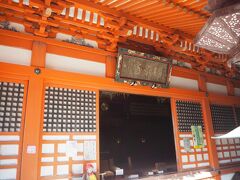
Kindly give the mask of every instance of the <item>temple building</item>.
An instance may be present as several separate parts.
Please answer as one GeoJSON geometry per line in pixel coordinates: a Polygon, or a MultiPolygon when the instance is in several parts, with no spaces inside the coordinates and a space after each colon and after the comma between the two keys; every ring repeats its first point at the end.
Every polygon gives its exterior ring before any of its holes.
{"type": "Polygon", "coordinates": [[[240,5],[239,0],[65,0],[0,0],[0,180],[51,180],[56,179],[77,180],[100,179],[105,180],[142,179],[154,180],[163,179],[186,179],[233,180],[240,179],[240,30],[240,5]]]}

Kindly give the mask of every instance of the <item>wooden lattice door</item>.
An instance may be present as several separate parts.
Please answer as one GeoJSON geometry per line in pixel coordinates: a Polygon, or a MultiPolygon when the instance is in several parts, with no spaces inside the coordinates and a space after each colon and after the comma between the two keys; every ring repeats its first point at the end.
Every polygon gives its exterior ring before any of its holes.
{"type": "Polygon", "coordinates": [[[98,163],[99,159],[98,154],[98,110],[97,106],[98,102],[98,91],[92,89],[88,89],[76,87],[65,87],[61,85],[45,84],[44,110],[42,126],[41,143],[39,175],[40,179],[73,178],[81,178],[84,172],[85,166],[87,163],[91,163],[94,167],[96,172],[98,169],[98,163]],[[69,157],[69,143],[75,143],[77,151],[75,155],[69,157]]]}
{"type": "Polygon", "coordinates": [[[27,81],[25,81],[10,79],[0,78],[0,179],[20,179],[21,160],[22,148],[22,143],[24,123],[25,109],[26,104],[27,86],[27,81]]]}
{"type": "Polygon", "coordinates": [[[171,102],[173,118],[175,138],[175,142],[177,155],[178,167],[179,170],[188,170],[192,169],[205,168],[210,166],[208,150],[208,145],[206,139],[205,127],[201,101],[185,99],[178,99],[172,98],[171,102]],[[193,137],[191,130],[191,125],[197,126],[201,126],[203,130],[204,146],[203,148],[196,149],[194,148],[193,137]],[[184,143],[185,139],[190,141],[190,146],[187,151],[184,147],[184,143]]]}

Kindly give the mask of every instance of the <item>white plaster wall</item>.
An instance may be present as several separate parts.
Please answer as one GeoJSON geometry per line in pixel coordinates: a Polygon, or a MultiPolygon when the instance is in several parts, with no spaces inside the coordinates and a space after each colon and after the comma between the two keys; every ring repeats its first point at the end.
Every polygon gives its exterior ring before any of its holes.
{"type": "Polygon", "coordinates": [[[16,165],[19,163],[17,158],[19,149],[18,141],[20,140],[20,136],[16,135],[0,135],[0,156],[6,157],[5,158],[0,160],[0,166],[9,166],[9,167],[4,169],[0,169],[0,180],[5,179],[3,180],[10,179],[16,179],[17,170],[18,169],[10,166],[12,165],[16,165]],[[3,143],[6,142],[12,142],[8,144],[3,143]],[[15,144],[10,144],[13,143],[15,144]],[[15,157],[16,155],[16,159],[15,157]]]}
{"type": "Polygon", "coordinates": [[[227,95],[227,87],[223,85],[211,83],[206,83],[207,89],[208,92],[219,93],[220,94],[227,95]]]}
{"type": "Polygon", "coordinates": [[[8,46],[0,45],[0,62],[4,62],[14,64],[25,65],[30,66],[31,62],[31,56],[32,52],[33,51],[29,50],[18,48],[8,46]]]}
{"type": "Polygon", "coordinates": [[[179,88],[189,89],[194,90],[198,90],[198,81],[196,80],[189,79],[175,76],[171,76],[170,79],[170,87],[179,88]]]}
{"type": "Polygon", "coordinates": [[[47,53],[46,56],[46,68],[63,71],[67,72],[71,72],[85,74],[98,76],[105,77],[105,73],[106,69],[105,64],[103,63],[94,62],[86,60],[74,58],[47,53]]]}
{"type": "Polygon", "coordinates": [[[15,168],[11,168],[13,169],[0,169],[0,180],[5,180],[16,179],[17,169],[15,168]]]}
{"type": "Polygon", "coordinates": [[[235,96],[240,96],[240,88],[234,88],[234,92],[235,96]]]}
{"type": "Polygon", "coordinates": [[[66,40],[70,41],[72,38],[72,36],[67,34],[59,33],[56,34],[56,39],[59,40],[64,41],[62,40],[68,41],[66,40]]]}
{"type": "Polygon", "coordinates": [[[221,180],[231,180],[234,175],[234,173],[229,174],[221,175],[221,180]]]}

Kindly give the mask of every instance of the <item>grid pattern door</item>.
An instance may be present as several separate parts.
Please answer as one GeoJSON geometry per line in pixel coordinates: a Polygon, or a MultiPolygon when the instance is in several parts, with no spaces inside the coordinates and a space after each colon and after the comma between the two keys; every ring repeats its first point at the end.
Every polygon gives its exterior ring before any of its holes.
{"type": "Polygon", "coordinates": [[[215,133],[219,133],[223,132],[224,133],[233,130],[237,125],[236,119],[235,119],[233,106],[223,105],[213,104],[210,106],[211,110],[212,118],[214,131],[215,133]]]}
{"type": "Polygon", "coordinates": [[[183,170],[188,170],[198,168],[205,168],[209,166],[210,164],[209,162],[208,145],[207,145],[203,119],[202,106],[200,101],[195,101],[180,99],[174,99],[172,102],[172,107],[173,107],[172,111],[175,115],[174,119],[173,119],[175,126],[175,136],[177,145],[179,149],[178,152],[180,168],[183,170]],[[193,136],[191,130],[191,126],[201,126],[203,131],[204,145],[204,147],[199,149],[195,149],[194,147],[193,136]],[[185,148],[185,141],[188,141],[190,143],[188,149],[185,148]]]}
{"type": "Polygon", "coordinates": [[[235,109],[236,118],[237,126],[240,126],[240,106],[236,106],[235,109]]]}
{"type": "MultiPolygon", "coordinates": [[[[224,134],[234,129],[235,128],[240,125],[239,122],[239,108],[238,106],[236,107],[229,105],[215,104],[211,104],[211,109],[212,119],[215,136],[219,136],[224,134]]],[[[221,165],[225,165],[233,163],[239,163],[240,161],[240,138],[230,138],[228,139],[217,139],[216,142],[216,146],[219,163],[221,165]]]]}
{"type": "Polygon", "coordinates": [[[203,131],[204,129],[204,127],[203,118],[201,105],[199,102],[195,102],[178,100],[177,99],[176,104],[178,120],[178,130],[181,132],[191,132],[191,126],[193,125],[198,126],[202,126],[203,131]]]}
{"type": "Polygon", "coordinates": [[[0,175],[1,179],[19,179],[20,173],[21,158],[22,144],[22,136],[24,121],[24,112],[26,101],[27,82],[23,82],[6,79],[0,79],[0,175]]]}
{"type": "Polygon", "coordinates": [[[40,179],[68,178],[69,179],[73,178],[81,179],[83,175],[85,166],[87,163],[91,163],[97,172],[98,157],[97,154],[98,149],[97,124],[97,104],[98,92],[94,90],[79,88],[72,88],[56,86],[49,84],[51,85],[46,85],[45,90],[44,108],[42,128],[40,160],[40,173],[39,175],[40,179]],[[69,150],[69,144],[73,144],[72,150],[69,150]]]}
{"type": "Polygon", "coordinates": [[[45,92],[45,99],[44,118],[44,122],[43,131],[46,132],[96,132],[96,93],[93,91],[74,89],[61,88],[53,87],[46,87],[45,92]]]}

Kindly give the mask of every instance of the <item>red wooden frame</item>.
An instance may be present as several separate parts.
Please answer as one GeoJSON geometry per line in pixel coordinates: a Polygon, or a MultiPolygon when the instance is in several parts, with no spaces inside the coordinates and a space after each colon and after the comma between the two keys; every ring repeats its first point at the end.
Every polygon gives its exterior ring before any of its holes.
{"type": "MultiPolygon", "coordinates": [[[[174,103],[176,99],[181,99],[201,102],[203,111],[204,121],[206,129],[206,137],[208,146],[210,165],[213,169],[218,169],[218,165],[215,142],[210,138],[214,134],[213,131],[209,103],[215,102],[223,104],[236,105],[240,105],[240,97],[226,96],[209,93],[208,98],[206,95],[206,87],[204,87],[206,82],[212,82],[227,85],[229,79],[203,73],[200,74],[196,71],[190,69],[186,69],[174,66],[172,74],[175,76],[194,79],[198,80],[202,92],[189,90],[172,88],[166,89],[156,89],[154,90],[149,87],[135,86],[133,87],[125,84],[114,82],[113,78],[116,54],[107,52],[100,50],[59,42],[55,40],[29,36],[24,34],[19,35],[18,33],[0,30],[0,44],[10,46],[16,46],[22,48],[34,50],[32,57],[32,66],[24,66],[5,63],[0,63],[0,77],[14,80],[27,82],[28,86],[27,104],[26,108],[25,125],[23,140],[21,172],[21,179],[28,180],[38,179],[39,171],[39,156],[41,140],[41,126],[43,111],[43,106],[44,90],[45,84],[55,84],[67,87],[79,87],[89,89],[93,89],[98,92],[100,90],[112,91],[148,95],[153,96],[170,97],[173,117],[173,124],[176,128],[176,108],[174,103]],[[106,78],[92,76],[58,71],[48,69],[44,68],[45,55],[41,55],[40,62],[38,59],[38,53],[42,53],[46,55],[47,52],[52,53],[79,58],[84,58],[93,61],[101,62],[106,64],[106,78]],[[30,155],[25,152],[28,145],[35,145],[38,153],[30,155]],[[34,74],[34,67],[40,67],[41,71],[39,75],[34,74]],[[39,41],[43,43],[33,43],[33,41],[39,41]],[[41,46],[40,51],[37,46],[41,46]],[[34,169],[29,172],[29,168],[34,169]]],[[[179,153],[180,147],[177,145],[179,141],[176,130],[174,130],[177,159],[180,157],[179,153]]],[[[231,80],[233,87],[240,87],[239,81],[231,80]]],[[[235,172],[237,168],[232,168],[230,171],[229,169],[225,172],[235,172]]],[[[180,170],[181,163],[178,159],[178,169],[180,170]]],[[[99,103],[97,99],[97,104],[99,103]]]]}

